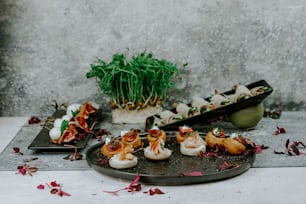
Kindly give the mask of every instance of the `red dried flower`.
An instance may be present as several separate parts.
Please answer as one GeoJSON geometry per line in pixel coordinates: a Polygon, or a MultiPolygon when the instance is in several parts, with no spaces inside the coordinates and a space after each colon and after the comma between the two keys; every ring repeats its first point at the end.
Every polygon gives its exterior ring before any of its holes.
{"type": "Polygon", "coordinates": [[[194,171],[192,172],[185,173],[183,172],[178,175],[180,176],[203,176],[203,173],[199,171],[194,171]]]}
{"type": "Polygon", "coordinates": [[[80,160],[84,159],[83,158],[83,155],[79,153],[77,147],[76,147],[72,145],[68,145],[66,144],[63,146],[74,147],[74,152],[71,154],[69,154],[62,159],[73,161],[80,160]]]}
{"type": "Polygon", "coordinates": [[[37,187],[37,189],[43,190],[44,188],[45,190],[45,186],[43,184],[39,184],[37,187]]]}
{"type": "Polygon", "coordinates": [[[53,182],[50,182],[50,186],[55,187],[61,186],[55,181],[51,181],[53,182]]]}
{"type": "Polygon", "coordinates": [[[118,192],[123,190],[127,190],[128,192],[141,191],[141,184],[138,183],[140,179],[140,175],[136,175],[135,179],[129,184],[129,186],[124,188],[113,191],[104,191],[103,189],[103,192],[108,193],[115,195],[117,195],[118,192]]]}
{"type": "Polygon", "coordinates": [[[146,193],[147,193],[151,196],[157,194],[166,194],[158,188],[153,188],[155,189],[148,189],[150,190],[143,192],[146,193]]]}
{"type": "Polygon", "coordinates": [[[256,154],[262,153],[262,151],[269,148],[269,146],[266,146],[262,144],[263,145],[256,145],[254,142],[253,144],[254,150],[256,154]]]}
{"type": "MultiPolygon", "coordinates": [[[[63,196],[70,196],[72,195],[68,193],[63,191],[62,188],[62,186],[55,181],[52,181],[48,184],[49,183],[45,184],[49,187],[50,191],[50,194],[56,194],[62,197],[63,196]]],[[[39,184],[37,187],[37,189],[43,190],[44,188],[45,190],[45,186],[43,184],[39,184]]]]}
{"type": "Polygon", "coordinates": [[[33,116],[28,120],[28,124],[34,124],[42,122],[41,121],[38,117],[34,116],[33,116]]]}
{"type": "Polygon", "coordinates": [[[306,153],[299,150],[299,146],[303,146],[301,147],[306,148],[306,146],[303,142],[299,141],[293,141],[291,145],[290,142],[290,141],[291,140],[287,139],[285,145],[285,152],[281,151],[278,151],[274,150],[274,153],[277,154],[286,154],[290,156],[299,155],[304,154],[302,155],[306,155],[306,153]]]}
{"type": "Polygon", "coordinates": [[[276,128],[277,130],[272,134],[274,135],[285,134],[286,132],[285,128],[280,127],[277,125],[276,124],[276,128]]]}
{"type": "Polygon", "coordinates": [[[199,156],[203,158],[204,156],[205,158],[209,157],[222,158],[219,154],[218,156],[218,153],[209,151],[207,152],[205,152],[201,151],[199,156]]]}
{"type": "Polygon", "coordinates": [[[223,171],[227,169],[230,169],[235,168],[241,166],[239,164],[235,163],[229,163],[226,161],[225,161],[217,167],[218,172],[219,171],[223,171]]]}
{"type": "Polygon", "coordinates": [[[68,193],[63,191],[62,189],[58,189],[58,195],[61,196],[70,196],[72,195],[68,193]]]}
{"type": "Polygon", "coordinates": [[[13,149],[14,153],[22,155],[24,154],[21,152],[19,147],[13,147],[13,149]]]}
{"type": "Polygon", "coordinates": [[[34,173],[38,171],[38,169],[39,168],[30,166],[26,163],[22,164],[24,165],[17,166],[18,173],[22,174],[23,175],[28,175],[32,176],[33,174],[34,173]]]}

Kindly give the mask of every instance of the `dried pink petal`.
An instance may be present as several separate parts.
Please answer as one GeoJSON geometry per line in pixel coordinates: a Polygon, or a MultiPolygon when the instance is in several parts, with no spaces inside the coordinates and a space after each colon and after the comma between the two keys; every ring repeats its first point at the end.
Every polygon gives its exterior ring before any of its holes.
{"type": "Polygon", "coordinates": [[[286,132],[285,128],[280,127],[277,125],[276,124],[276,128],[277,130],[272,134],[274,135],[285,134],[286,132]]]}
{"type": "Polygon", "coordinates": [[[287,139],[285,145],[285,152],[280,151],[274,151],[275,154],[285,154],[285,153],[289,156],[300,155],[306,155],[306,153],[305,152],[301,152],[299,148],[299,144],[300,145],[304,148],[306,147],[304,143],[300,141],[294,141],[294,142],[290,144],[290,140],[288,139],[287,139]]]}
{"type": "Polygon", "coordinates": [[[113,191],[104,191],[103,189],[103,192],[108,193],[113,195],[117,195],[118,192],[123,190],[127,190],[129,192],[140,191],[141,189],[141,184],[138,183],[140,179],[140,175],[137,174],[135,178],[129,185],[129,186],[124,188],[113,191]]]}
{"type": "Polygon", "coordinates": [[[60,186],[56,181],[52,181],[51,183],[50,181],[50,185],[53,187],[57,187],[60,186]]]}
{"type": "Polygon", "coordinates": [[[14,153],[22,155],[24,154],[21,152],[19,147],[13,147],[13,149],[14,153]]]}
{"type": "Polygon", "coordinates": [[[25,168],[20,168],[18,172],[23,175],[26,175],[27,171],[25,168]]]}
{"type": "Polygon", "coordinates": [[[199,171],[194,171],[192,172],[185,173],[183,172],[178,175],[183,176],[203,176],[203,173],[199,171]]]}
{"type": "Polygon", "coordinates": [[[70,196],[72,195],[68,193],[63,191],[64,190],[59,189],[58,191],[58,195],[61,196],[70,196]]]}
{"type": "Polygon", "coordinates": [[[279,128],[279,133],[281,134],[285,134],[286,132],[287,131],[283,128],[279,128]]]}
{"type": "Polygon", "coordinates": [[[33,116],[28,120],[28,124],[34,124],[42,122],[41,121],[38,117],[34,116],[33,116]]]}
{"type": "Polygon", "coordinates": [[[43,190],[45,187],[43,184],[39,184],[37,187],[37,189],[43,190]]]}
{"type": "Polygon", "coordinates": [[[218,172],[219,171],[223,171],[227,169],[230,169],[235,168],[241,166],[239,164],[235,163],[229,163],[226,161],[225,161],[217,167],[218,172]]]}
{"type": "Polygon", "coordinates": [[[155,194],[166,194],[158,188],[155,188],[154,190],[155,194]]]}
{"type": "Polygon", "coordinates": [[[200,155],[200,157],[207,157],[205,158],[209,157],[222,158],[219,154],[218,156],[218,153],[209,151],[207,152],[202,152],[201,150],[200,155]]]}
{"type": "Polygon", "coordinates": [[[254,143],[253,145],[255,153],[257,154],[262,153],[262,151],[269,148],[269,147],[262,144],[263,145],[257,145],[254,143]]]}
{"type": "Polygon", "coordinates": [[[158,188],[153,188],[155,189],[150,189],[147,191],[146,191],[142,193],[149,194],[151,196],[157,194],[166,194],[158,188]]]}

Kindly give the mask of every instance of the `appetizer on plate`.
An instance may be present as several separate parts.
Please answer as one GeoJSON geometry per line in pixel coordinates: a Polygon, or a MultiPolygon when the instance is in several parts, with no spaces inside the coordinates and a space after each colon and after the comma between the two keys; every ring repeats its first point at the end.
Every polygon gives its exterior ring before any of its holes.
{"type": "Polygon", "coordinates": [[[140,137],[139,135],[140,131],[135,129],[131,129],[131,130],[123,132],[121,137],[121,141],[126,147],[126,145],[130,145],[135,149],[136,149],[142,146],[142,142],[140,137]]]}
{"type": "Polygon", "coordinates": [[[210,98],[210,102],[215,108],[219,108],[230,104],[231,102],[228,98],[221,94],[218,93],[220,92],[216,89],[215,88],[214,95],[210,98]]]}
{"type": "Polygon", "coordinates": [[[153,127],[146,132],[148,132],[147,135],[147,139],[149,142],[153,142],[159,139],[163,140],[163,142],[166,142],[166,135],[165,131],[161,130],[156,126],[153,127]]]}
{"type": "Polygon", "coordinates": [[[216,127],[214,128],[206,134],[205,140],[207,144],[210,148],[219,150],[224,148],[224,144],[225,136],[224,129],[219,127],[216,127]]]}
{"type": "Polygon", "coordinates": [[[204,140],[202,139],[197,131],[193,131],[189,133],[188,133],[184,140],[180,144],[180,151],[183,155],[192,156],[196,156],[200,155],[201,152],[205,152],[206,150],[206,144],[204,140]]]}
{"type": "Polygon", "coordinates": [[[110,141],[106,141],[103,145],[101,149],[101,153],[108,158],[110,158],[116,154],[118,154],[124,149],[124,145],[118,137],[113,137],[110,141]]]}
{"type": "Polygon", "coordinates": [[[149,143],[149,144],[144,150],[144,157],[150,160],[154,160],[159,161],[168,159],[172,154],[172,151],[169,149],[165,147],[166,137],[166,133],[162,130],[159,129],[155,127],[149,130],[148,131],[147,139],[149,143]]]}
{"type": "Polygon", "coordinates": [[[72,104],[67,107],[66,114],[60,118],[55,119],[53,126],[53,127],[49,132],[51,143],[59,144],[68,143],[74,140],[80,140],[81,138],[82,137],[78,137],[79,133],[85,132],[88,127],[87,119],[88,119],[90,114],[96,112],[98,108],[98,107],[95,103],[89,102],[87,102],[83,104],[72,104]]]}
{"type": "Polygon", "coordinates": [[[189,134],[194,131],[193,130],[191,127],[184,125],[185,126],[181,126],[180,125],[179,130],[176,134],[176,139],[179,144],[185,140],[185,139],[188,135],[189,134]]]}
{"type": "Polygon", "coordinates": [[[132,154],[134,150],[132,146],[131,145],[127,145],[129,146],[126,146],[118,153],[112,156],[109,161],[109,165],[113,168],[118,169],[122,169],[131,168],[136,166],[138,162],[138,158],[134,155],[132,154]]]}
{"type": "Polygon", "coordinates": [[[236,133],[232,133],[230,137],[227,137],[224,141],[224,146],[227,152],[228,152],[232,155],[238,155],[242,154],[246,152],[247,148],[252,146],[252,142],[248,139],[244,137],[243,136],[236,133]]]}
{"type": "Polygon", "coordinates": [[[216,127],[206,134],[205,140],[207,144],[207,146],[213,149],[215,149],[215,151],[227,151],[229,154],[234,155],[238,155],[242,154],[246,152],[248,148],[251,149],[253,148],[253,144],[251,140],[241,135],[236,133],[232,133],[230,136],[226,136],[223,129],[218,127],[216,127]]]}

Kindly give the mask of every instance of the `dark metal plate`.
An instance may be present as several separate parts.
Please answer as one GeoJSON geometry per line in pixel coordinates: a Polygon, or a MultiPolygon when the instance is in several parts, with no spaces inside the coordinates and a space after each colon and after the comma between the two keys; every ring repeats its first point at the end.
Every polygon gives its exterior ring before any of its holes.
{"type": "MultiPolygon", "coordinates": [[[[34,139],[28,147],[28,149],[34,150],[45,151],[71,151],[75,150],[75,148],[79,149],[83,149],[87,146],[88,141],[91,137],[92,136],[88,135],[83,139],[76,142],[69,144],[74,146],[75,147],[70,146],[66,146],[62,144],[54,144],[50,142],[49,131],[53,126],[53,124],[45,124],[46,128],[42,128],[42,129],[34,139]]],[[[102,112],[103,111],[99,110],[96,112],[92,114],[94,115],[90,115],[90,117],[88,121],[88,123],[90,126],[94,123],[92,122],[98,121],[101,116],[102,112]]],[[[54,118],[59,118],[66,114],[66,111],[62,110],[56,110],[52,116],[54,118]]]]}
{"type": "MultiPolygon", "coordinates": [[[[177,130],[179,126],[187,125],[192,127],[193,125],[200,124],[208,124],[212,121],[218,120],[221,117],[225,117],[233,113],[246,108],[256,105],[260,103],[268,96],[273,92],[273,89],[265,80],[261,80],[247,85],[245,86],[250,89],[256,87],[260,86],[264,86],[269,88],[265,93],[240,101],[212,110],[196,116],[177,121],[172,123],[166,124],[159,126],[160,129],[166,130],[170,131],[177,130]]],[[[146,118],[145,130],[151,129],[154,124],[154,116],[158,118],[158,114],[146,118]]],[[[220,94],[224,94],[229,95],[234,93],[234,90],[230,90],[220,94]]],[[[174,109],[169,110],[176,113],[175,107],[174,109]]],[[[210,99],[210,97],[205,98],[208,102],[210,99]]]]}
{"type": "MultiPolygon", "coordinates": [[[[172,156],[168,160],[156,162],[145,159],[143,155],[143,151],[139,151],[134,154],[138,157],[138,165],[133,168],[122,170],[112,169],[106,161],[101,163],[101,159],[105,161],[105,157],[99,152],[104,143],[96,144],[89,148],[86,154],[86,158],[89,165],[95,170],[103,174],[122,179],[133,180],[138,173],[140,176],[140,181],[147,184],[164,185],[182,185],[202,183],[226,179],[239,175],[248,170],[252,165],[255,159],[256,155],[253,151],[248,151],[245,155],[233,156],[223,152],[222,158],[208,157],[193,157],[185,156],[180,153],[179,146],[175,138],[175,132],[167,132],[167,138],[166,147],[173,151],[172,156]],[[236,168],[227,169],[223,171],[218,171],[218,166],[221,165],[225,161],[232,164],[238,164],[236,168]],[[202,176],[182,176],[182,173],[190,173],[196,171],[202,172],[202,176]]],[[[142,137],[145,146],[147,145],[145,137],[142,137]]]]}

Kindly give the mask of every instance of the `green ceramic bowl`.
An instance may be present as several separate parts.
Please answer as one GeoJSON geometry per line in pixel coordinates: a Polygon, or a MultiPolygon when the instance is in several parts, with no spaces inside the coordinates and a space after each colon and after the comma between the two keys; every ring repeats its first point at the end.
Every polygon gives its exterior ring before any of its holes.
{"type": "Polygon", "coordinates": [[[264,113],[264,107],[263,103],[260,103],[260,104],[250,107],[240,110],[234,113],[229,116],[229,120],[231,121],[233,125],[239,128],[246,129],[250,129],[255,127],[262,118],[264,113]]]}

